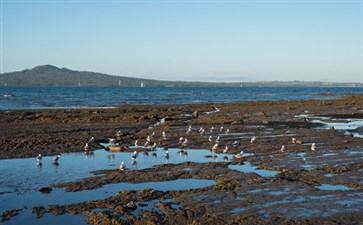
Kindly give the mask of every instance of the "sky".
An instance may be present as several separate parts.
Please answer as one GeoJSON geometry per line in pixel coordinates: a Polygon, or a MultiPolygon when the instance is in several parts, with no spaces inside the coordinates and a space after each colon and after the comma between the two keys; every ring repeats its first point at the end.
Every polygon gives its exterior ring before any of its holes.
{"type": "Polygon", "coordinates": [[[1,0],[1,52],[0,67],[1,73],[30,69],[36,66],[48,64],[73,70],[101,72],[105,74],[165,80],[224,82],[275,81],[292,81],[363,82],[362,41],[362,0],[348,0],[334,1],[320,0],[236,1],[201,1],[176,0],[172,1],[131,1],[111,0],[107,1],[59,0],[1,0]]]}

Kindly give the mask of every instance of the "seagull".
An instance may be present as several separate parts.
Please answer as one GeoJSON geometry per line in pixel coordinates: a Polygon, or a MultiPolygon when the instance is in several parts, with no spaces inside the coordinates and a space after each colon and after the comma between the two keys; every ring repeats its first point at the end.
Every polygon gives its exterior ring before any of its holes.
{"type": "Polygon", "coordinates": [[[186,134],[189,134],[192,130],[192,126],[190,124],[186,132],[186,134]]]}
{"type": "Polygon", "coordinates": [[[235,146],[233,147],[239,146],[239,142],[238,141],[234,141],[232,145],[235,146]]]}
{"type": "Polygon", "coordinates": [[[42,158],[42,154],[39,154],[36,158],[37,162],[41,162],[42,158]]]}
{"type": "Polygon", "coordinates": [[[212,148],[212,151],[216,151],[218,147],[218,146],[217,142],[212,148]]]}
{"type": "Polygon", "coordinates": [[[214,129],[214,127],[211,127],[210,129],[210,133],[212,133],[214,129]]]}
{"type": "Polygon", "coordinates": [[[286,149],[284,145],[283,144],[280,150],[281,152],[285,152],[285,148],[286,149]]]}
{"type": "Polygon", "coordinates": [[[116,132],[118,133],[115,134],[115,136],[120,137],[122,133],[120,130],[116,132]]]}
{"type": "Polygon", "coordinates": [[[109,138],[109,143],[111,144],[115,144],[116,140],[117,139],[111,138],[109,138]]]}
{"type": "Polygon", "coordinates": [[[164,158],[169,158],[169,154],[168,150],[167,150],[164,155],[164,158]]]}
{"type": "Polygon", "coordinates": [[[134,145],[135,147],[139,147],[138,140],[136,140],[134,145]]]}
{"type": "Polygon", "coordinates": [[[224,154],[226,154],[228,150],[228,146],[225,146],[225,149],[223,151],[224,154]]]}
{"type": "Polygon", "coordinates": [[[200,135],[203,135],[205,131],[203,128],[200,132],[200,135]]]}
{"type": "Polygon", "coordinates": [[[93,143],[95,141],[94,137],[91,137],[88,142],[89,143],[93,143]]]}
{"type": "Polygon", "coordinates": [[[222,125],[220,128],[220,132],[222,132],[224,128],[222,125]]]}
{"type": "Polygon", "coordinates": [[[179,143],[182,143],[184,139],[184,137],[180,137],[179,139],[179,143]]]}
{"type": "Polygon", "coordinates": [[[227,136],[229,134],[230,130],[228,128],[225,133],[227,136]]]}
{"type": "Polygon", "coordinates": [[[135,150],[131,157],[133,161],[136,160],[137,156],[138,156],[138,152],[136,151],[135,150]]]}
{"type": "Polygon", "coordinates": [[[204,130],[203,127],[200,127],[199,132],[198,130],[199,133],[203,131],[204,130]]]}
{"type": "Polygon", "coordinates": [[[150,147],[149,142],[148,140],[144,145],[145,149],[146,148],[150,147]]]}
{"type": "Polygon", "coordinates": [[[121,162],[120,166],[120,170],[123,171],[126,169],[124,162],[121,162]]]}
{"type": "Polygon", "coordinates": [[[186,137],[184,141],[182,144],[184,146],[188,145],[187,144],[187,140],[188,141],[186,137]]]}
{"type": "Polygon", "coordinates": [[[157,146],[155,142],[151,147],[150,149],[153,150],[155,150],[157,146]]]}
{"type": "Polygon", "coordinates": [[[208,141],[211,142],[212,140],[212,136],[209,136],[209,137],[208,141]]]}
{"type": "Polygon", "coordinates": [[[163,139],[167,139],[167,136],[164,130],[162,133],[162,135],[163,139]]]}
{"type": "Polygon", "coordinates": [[[228,157],[226,156],[224,156],[223,159],[226,163],[228,161],[228,157]]]}
{"type": "Polygon", "coordinates": [[[150,142],[151,140],[151,139],[150,135],[148,135],[146,140],[148,141],[146,142],[150,142]]]}
{"type": "Polygon", "coordinates": [[[243,156],[243,152],[244,154],[243,149],[241,152],[233,155],[233,157],[238,158],[242,158],[243,156]]]}
{"type": "Polygon", "coordinates": [[[220,136],[217,136],[216,141],[218,143],[220,139],[220,136]]]}
{"type": "Polygon", "coordinates": [[[312,151],[315,151],[316,150],[316,146],[315,143],[312,143],[311,148],[312,151]]]}
{"type": "Polygon", "coordinates": [[[254,137],[256,136],[252,137],[250,143],[254,143],[256,141],[256,137],[254,137]]]}
{"type": "Polygon", "coordinates": [[[84,147],[84,151],[88,152],[89,150],[89,146],[87,142],[84,147]]]}
{"type": "Polygon", "coordinates": [[[296,144],[297,139],[296,138],[292,138],[292,143],[295,144],[296,144]]]}
{"type": "Polygon", "coordinates": [[[53,164],[57,164],[59,159],[61,156],[61,154],[56,155],[54,158],[53,156],[52,162],[53,164]]]}

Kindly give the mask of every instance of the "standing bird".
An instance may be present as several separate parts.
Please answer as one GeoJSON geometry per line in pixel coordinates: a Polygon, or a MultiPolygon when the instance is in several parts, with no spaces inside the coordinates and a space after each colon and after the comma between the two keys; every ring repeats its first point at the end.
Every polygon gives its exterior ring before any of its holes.
{"type": "Polygon", "coordinates": [[[231,144],[235,147],[236,147],[240,145],[241,144],[237,141],[235,141],[231,144]]]}
{"type": "Polygon", "coordinates": [[[190,124],[186,132],[186,134],[187,134],[191,133],[192,129],[192,126],[190,124]]]}
{"type": "Polygon", "coordinates": [[[252,137],[250,143],[254,143],[256,141],[256,137],[254,137],[256,136],[252,137]]]}
{"type": "Polygon", "coordinates": [[[181,144],[183,142],[184,138],[185,137],[180,137],[179,140],[179,144],[181,144]]]}
{"type": "Polygon", "coordinates": [[[167,139],[167,136],[164,130],[162,133],[162,135],[163,139],[167,139]]]}
{"type": "Polygon", "coordinates": [[[120,166],[120,170],[123,171],[126,169],[124,162],[121,162],[120,166]]]}
{"type": "Polygon", "coordinates": [[[93,143],[95,141],[94,137],[91,137],[88,141],[88,143],[93,143]]]}
{"type": "Polygon", "coordinates": [[[42,154],[39,154],[36,158],[37,162],[41,162],[42,158],[42,154]]]}
{"type": "Polygon", "coordinates": [[[54,156],[52,160],[53,165],[54,164],[57,164],[59,159],[61,156],[61,154],[57,154],[59,155],[54,156]]]}
{"type": "Polygon", "coordinates": [[[138,152],[136,151],[135,150],[131,157],[133,161],[135,161],[138,155],[138,152]]]}
{"type": "Polygon", "coordinates": [[[139,147],[138,140],[136,140],[134,144],[135,147],[139,147]]]}
{"type": "Polygon", "coordinates": [[[209,136],[209,137],[208,141],[211,142],[212,140],[212,136],[209,136]]]}
{"type": "Polygon", "coordinates": [[[233,155],[233,157],[238,158],[242,158],[243,156],[243,152],[244,154],[243,149],[241,152],[233,155]]]}
{"type": "Polygon", "coordinates": [[[223,151],[224,154],[226,154],[228,150],[228,146],[225,146],[225,149],[223,151]]]}
{"type": "Polygon", "coordinates": [[[218,146],[217,142],[212,148],[212,151],[216,152],[215,151],[217,150],[218,146]]]}
{"type": "Polygon", "coordinates": [[[187,138],[185,138],[183,143],[181,144],[184,146],[186,146],[188,141],[187,138]]]}
{"type": "Polygon", "coordinates": [[[168,159],[169,158],[169,154],[168,150],[167,150],[164,155],[164,158],[168,159]]]}
{"type": "Polygon", "coordinates": [[[292,143],[295,144],[296,144],[297,140],[296,138],[292,138],[292,143]]]}
{"type": "Polygon", "coordinates": [[[281,152],[285,152],[285,148],[286,149],[284,145],[283,144],[280,150],[281,152]]]}
{"type": "Polygon", "coordinates": [[[229,134],[230,130],[228,128],[225,133],[227,136],[229,134]]]}
{"type": "Polygon", "coordinates": [[[152,151],[156,149],[157,145],[155,142],[150,148],[151,151],[152,149],[152,151]]]}
{"type": "Polygon", "coordinates": [[[89,146],[87,142],[84,147],[84,151],[87,152],[89,151],[89,146]]]}
{"type": "Polygon", "coordinates": [[[205,130],[203,129],[199,132],[201,136],[205,133],[205,130]]]}
{"type": "Polygon", "coordinates": [[[316,150],[316,146],[315,143],[312,143],[311,148],[312,151],[315,151],[316,150]]]}

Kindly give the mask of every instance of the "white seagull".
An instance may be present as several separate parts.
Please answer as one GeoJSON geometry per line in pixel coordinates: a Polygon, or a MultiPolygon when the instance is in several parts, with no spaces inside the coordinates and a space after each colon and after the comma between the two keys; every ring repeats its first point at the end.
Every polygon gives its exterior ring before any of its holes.
{"type": "Polygon", "coordinates": [[[57,154],[54,158],[53,156],[52,163],[54,164],[58,163],[58,161],[61,156],[59,153],[58,156],[57,154]]]}
{"type": "Polygon", "coordinates": [[[121,162],[120,166],[120,170],[123,171],[126,169],[124,162],[121,162]]]}
{"type": "Polygon", "coordinates": [[[256,137],[254,137],[256,136],[252,137],[250,143],[254,143],[256,141],[256,137]]]}
{"type": "Polygon", "coordinates": [[[242,158],[243,156],[243,152],[244,154],[243,149],[241,152],[233,155],[233,157],[238,158],[242,158]]]}
{"type": "Polygon", "coordinates": [[[316,150],[316,146],[315,143],[312,143],[311,148],[312,151],[315,151],[316,150]]]}
{"type": "Polygon", "coordinates": [[[133,161],[136,160],[137,156],[138,156],[138,152],[136,151],[135,150],[131,157],[133,161]]]}
{"type": "Polygon", "coordinates": [[[280,150],[281,152],[285,152],[285,148],[286,149],[284,145],[283,144],[280,150]]]}
{"type": "Polygon", "coordinates": [[[41,162],[42,158],[42,154],[39,154],[36,158],[37,162],[41,162]]]}
{"type": "Polygon", "coordinates": [[[223,151],[224,154],[226,154],[228,150],[228,146],[225,146],[225,149],[223,151]]]}
{"type": "Polygon", "coordinates": [[[218,147],[218,146],[217,142],[212,148],[212,151],[216,151],[218,147]]]}
{"type": "Polygon", "coordinates": [[[292,138],[292,143],[295,144],[296,144],[297,140],[296,138],[292,138]]]}

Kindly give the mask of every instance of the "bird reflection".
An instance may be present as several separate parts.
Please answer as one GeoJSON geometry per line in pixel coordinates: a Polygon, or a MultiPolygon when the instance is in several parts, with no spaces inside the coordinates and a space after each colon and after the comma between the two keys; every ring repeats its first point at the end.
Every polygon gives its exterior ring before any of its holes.
{"type": "Polygon", "coordinates": [[[113,153],[108,155],[107,156],[108,159],[110,164],[112,164],[113,160],[115,159],[115,155],[113,153]]]}
{"type": "Polygon", "coordinates": [[[137,161],[136,160],[132,160],[132,167],[135,171],[137,168],[137,161]]]}

